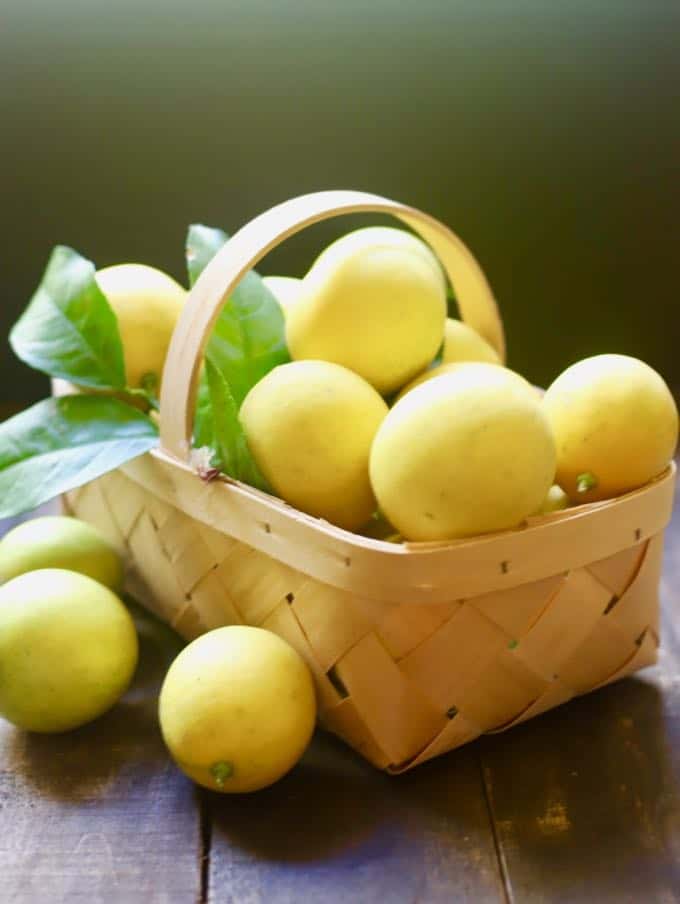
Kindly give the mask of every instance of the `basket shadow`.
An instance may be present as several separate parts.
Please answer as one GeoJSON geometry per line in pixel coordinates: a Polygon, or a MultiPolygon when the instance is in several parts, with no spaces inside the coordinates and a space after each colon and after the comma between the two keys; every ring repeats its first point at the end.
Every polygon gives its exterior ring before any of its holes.
{"type": "Polygon", "coordinates": [[[157,699],[161,682],[170,663],[181,647],[181,641],[166,627],[136,607],[132,608],[138,633],[140,650],[138,667],[129,690],[113,708],[96,720],[74,731],[48,735],[13,730],[6,741],[5,752],[9,767],[40,794],[62,800],[75,802],[94,799],[103,796],[122,771],[144,768],[157,771],[169,762],[157,720],[157,699]]]}
{"type": "Polygon", "coordinates": [[[675,680],[664,678],[657,667],[577,699],[502,735],[487,737],[476,745],[481,760],[499,840],[513,888],[520,897],[540,879],[548,898],[568,901],[583,895],[592,900],[609,900],[613,889],[625,887],[633,900],[651,900],[650,889],[680,886],[680,864],[676,858],[680,843],[680,688],[675,680]]]}
{"type": "Polygon", "coordinates": [[[291,865],[323,861],[326,868],[342,865],[344,870],[374,860],[387,863],[423,845],[424,840],[445,831],[437,800],[443,796],[450,802],[457,829],[461,834],[479,827],[478,810],[470,806],[470,794],[481,802],[482,794],[478,768],[469,750],[461,750],[401,776],[391,776],[374,768],[337,738],[323,731],[318,731],[304,758],[286,777],[273,786],[254,795],[235,795],[229,798],[204,791],[203,802],[212,833],[212,855],[220,861],[249,859],[291,865]]]}

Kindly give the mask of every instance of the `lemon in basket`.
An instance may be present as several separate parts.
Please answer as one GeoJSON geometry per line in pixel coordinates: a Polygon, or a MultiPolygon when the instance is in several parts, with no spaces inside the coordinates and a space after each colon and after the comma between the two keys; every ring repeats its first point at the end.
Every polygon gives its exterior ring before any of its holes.
{"type": "Polygon", "coordinates": [[[178,766],[197,783],[213,790],[224,792],[248,792],[264,788],[279,779],[295,765],[311,739],[316,717],[315,691],[309,670],[297,652],[277,635],[260,628],[239,625],[216,629],[200,637],[184,649],[170,667],[160,693],[159,716],[163,737],[178,766]]]}
{"type": "Polygon", "coordinates": [[[138,645],[134,623],[127,609],[114,593],[89,577],[63,569],[43,569],[23,574],[0,587],[0,715],[24,730],[47,733],[67,731],[93,720],[111,707],[128,687],[137,663],[138,645]]]}
{"type": "Polygon", "coordinates": [[[483,379],[496,378],[514,383],[519,387],[524,387],[536,396],[536,389],[521,375],[499,364],[484,362],[461,361],[444,363],[425,371],[404,387],[400,392],[395,401],[397,401],[421,384],[438,376],[458,371],[462,368],[467,370],[468,374],[472,374],[476,371],[469,368],[478,368],[477,372],[481,375],[483,379]],[[495,368],[496,374],[488,372],[490,367],[495,368]]]}
{"type": "Polygon", "coordinates": [[[297,360],[308,359],[323,360],[343,365],[361,376],[383,394],[393,392],[425,368],[434,357],[442,343],[446,316],[446,294],[443,274],[435,256],[421,240],[401,230],[384,227],[369,227],[345,235],[323,251],[304,278],[299,299],[288,311],[286,333],[291,356],[297,360]]]}
{"type": "Polygon", "coordinates": [[[569,367],[554,381],[545,394],[543,406],[555,434],[558,455],[557,480],[573,502],[585,502],[610,498],[642,486],[664,470],[672,458],[678,440],[678,413],[671,392],[659,374],[645,363],[635,358],[617,354],[604,354],[585,359],[569,367]]]}
{"type": "Polygon", "coordinates": [[[251,389],[243,403],[240,414],[250,450],[259,468],[277,495],[300,510],[350,530],[359,528],[368,521],[375,509],[375,499],[369,482],[368,465],[371,444],[376,432],[388,409],[383,399],[365,380],[346,368],[324,361],[298,361],[276,367],[251,389]]]}
{"type": "Polygon", "coordinates": [[[285,317],[290,309],[299,299],[302,285],[302,280],[294,277],[280,276],[266,276],[261,280],[264,284],[272,293],[278,301],[285,317]]]}
{"type": "Polygon", "coordinates": [[[140,264],[120,264],[99,270],[96,274],[97,283],[116,314],[123,345],[127,385],[133,388],[160,386],[163,369],[172,334],[186,297],[186,290],[168,275],[152,267],[140,264]]]}
{"type": "Polygon", "coordinates": [[[447,363],[468,361],[501,364],[501,360],[497,351],[478,333],[471,327],[462,321],[448,317],[445,325],[444,342],[442,353],[442,363],[447,363]]]}
{"type": "Polygon", "coordinates": [[[103,536],[92,526],[75,518],[54,516],[31,519],[9,531],[0,542],[0,582],[4,582],[27,572],[40,569],[55,568],[70,570],[86,575],[116,591],[121,587],[123,579],[123,567],[119,556],[103,536]]]}
{"type": "Polygon", "coordinates": [[[468,365],[425,382],[398,401],[384,420],[374,440],[370,461],[370,477],[381,511],[406,539],[418,541],[446,540],[514,527],[540,507],[554,479],[556,458],[554,439],[537,394],[521,377],[494,365],[468,365]]]}

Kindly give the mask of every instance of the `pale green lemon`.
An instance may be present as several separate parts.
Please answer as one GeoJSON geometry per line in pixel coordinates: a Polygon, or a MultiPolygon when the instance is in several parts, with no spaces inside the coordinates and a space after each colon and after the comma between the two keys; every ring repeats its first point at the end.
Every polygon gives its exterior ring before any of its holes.
{"type": "Polygon", "coordinates": [[[345,366],[361,376],[383,394],[393,392],[426,367],[442,344],[446,314],[446,297],[444,277],[435,256],[422,241],[400,230],[380,227],[371,227],[348,234],[332,244],[321,254],[303,280],[300,297],[288,312],[285,329],[292,358],[324,360],[345,366]]]}
{"type": "Polygon", "coordinates": [[[259,468],[277,495],[300,510],[351,530],[357,529],[367,521],[375,510],[375,501],[369,481],[368,466],[371,444],[378,428],[388,409],[383,399],[367,382],[348,369],[325,361],[299,361],[276,367],[251,389],[243,403],[240,414],[250,450],[259,468]]]}
{"type": "Polygon", "coordinates": [[[186,290],[169,276],[161,271],[149,266],[140,264],[121,264],[105,268],[96,272],[96,281],[116,314],[124,350],[127,385],[133,388],[150,385],[160,386],[165,360],[173,331],[186,298],[186,290]]]}
{"type": "Polygon", "coordinates": [[[101,584],[81,574],[60,569],[45,569],[26,573],[0,587],[0,715],[24,730],[48,733],[66,731],[87,723],[107,711],[127,689],[135,669],[138,653],[137,635],[131,616],[117,596],[101,584]]]}
{"type": "Polygon", "coordinates": [[[659,374],[642,361],[625,355],[607,354],[588,358],[569,367],[553,383],[545,393],[543,407],[553,429],[557,446],[557,481],[573,502],[585,502],[610,498],[644,485],[667,467],[676,448],[678,436],[678,413],[671,392],[659,374]]]}
{"type": "Polygon", "coordinates": [[[447,540],[515,527],[539,507],[555,478],[555,445],[550,428],[535,392],[520,378],[508,379],[501,368],[491,365],[470,365],[427,381],[407,394],[394,406],[380,426],[371,450],[370,477],[381,511],[406,539],[418,541],[447,540]]]}
{"type": "Polygon", "coordinates": [[[244,626],[231,626],[214,630],[197,639],[182,651],[169,669],[160,694],[159,717],[164,740],[177,764],[194,781],[210,789],[228,793],[260,790],[278,780],[295,765],[309,743],[315,725],[316,707],[314,687],[309,669],[296,651],[277,635],[259,628],[244,626]]]}
{"type": "Polygon", "coordinates": [[[34,518],[14,528],[0,541],[0,582],[4,582],[27,572],[39,569],[52,568],[71,570],[88,576],[114,590],[120,589],[123,579],[123,567],[120,557],[100,532],[92,526],[75,518],[55,516],[34,518]]]}

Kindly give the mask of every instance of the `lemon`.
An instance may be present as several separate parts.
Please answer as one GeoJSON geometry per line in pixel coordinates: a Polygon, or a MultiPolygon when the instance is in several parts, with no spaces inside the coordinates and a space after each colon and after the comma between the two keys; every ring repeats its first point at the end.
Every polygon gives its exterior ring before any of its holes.
{"type": "Polygon", "coordinates": [[[344,236],[325,249],[304,278],[299,298],[289,310],[286,320],[286,334],[291,356],[297,360],[310,359],[323,360],[343,365],[361,376],[383,394],[393,392],[425,368],[434,357],[442,343],[446,316],[446,297],[444,277],[435,256],[421,240],[401,230],[379,227],[369,227],[344,236]]]}
{"type": "Polygon", "coordinates": [[[617,354],[606,354],[588,358],[567,368],[546,391],[543,402],[544,409],[553,429],[557,446],[557,481],[573,502],[586,502],[610,498],[642,486],[664,470],[672,458],[678,439],[678,412],[669,389],[658,373],[639,359],[617,354]]]}
{"type": "Polygon", "coordinates": [[[555,478],[555,448],[552,433],[538,398],[526,382],[493,365],[472,364],[422,383],[396,403],[380,426],[370,454],[370,478],[381,511],[406,539],[418,541],[446,540],[514,527],[539,507],[555,478]]]}
{"type": "Polygon", "coordinates": [[[526,379],[516,372],[497,364],[482,362],[461,362],[444,363],[423,372],[401,390],[395,401],[399,400],[412,390],[423,383],[436,377],[463,369],[471,376],[477,373],[485,380],[496,379],[509,382],[519,387],[524,387],[536,395],[536,391],[526,379]],[[495,373],[488,369],[494,367],[495,373]]]}
{"type": "Polygon", "coordinates": [[[152,267],[140,264],[121,264],[99,270],[96,274],[97,283],[116,314],[124,350],[127,385],[133,388],[160,386],[164,364],[173,331],[186,298],[186,291],[168,275],[152,267]]]}
{"type": "Polygon", "coordinates": [[[442,363],[449,363],[467,361],[477,361],[498,364],[502,363],[500,357],[494,348],[472,328],[462,321],[448,317],[445,325],[444,342],[442,353],[442,363]]]}
{"type": "Polygon", "coordinates": [[[250,450],[259,468],[277,495],[300,510],[350,530],[359,528],[370,518],[375,509],[375,501],[369,481],[368,466],[371,444],[378,427],[388,410],[385,402],[367,382],[348,369],[325,361],[300,361],[278,366],[251,389],[243,403],[240,415],[250,450]]]}
{"type": "Polygon", "coordinates": [[[547,514],[564,510],[569,506],[570,502],[569,498],[559,485],[554,484],[549,490],[543,502],[539,508],[535,513],[537,515],[547,514]]]}
{"type": "Polygon", "coordinates": [[[296,303],[300,296],[302,285],[302,280],[293,277],[277,276],[267,276],[262,279],[264,284],[272,293],[278,301],[285,316],[294,304],[296,303]]]}
{"type": "Polygon", "coordinates": [[[101,715],[115,703],[128,687],[136,666],[138,651],[136,631],[130,614],[115,594],[89,577],[67,570],[41,569],[17,577],[0,587],[0,714],[20,728],[37,732],[62,732],[82,725],[101,715]]]}
{"type": "Polygon", "coordinates": [[[34,519],[21,524],[8,532],[0,542],[0,582],[4,582],[27,572],[39,569],[52,568],[71,570],[88,576],[114,590],[120,589],[123,579],[123,567],[119,556],[102,535],[91,525],[71,517],[48,516],[34,519]]]}
{"type": "Polygon", "coordinates": [[[310,672],[298,653],[277,635],[259,628],[243,626],[230,626],[210,631],[187,646],[169,668],[160,694],[159,716],[163,737],[178,766],[197,783],[213,790],[225,792],[244,792],[258,790],[275,782],[293,767],[307,747],[314,728],[316,712],[315,692],[310,672]]]}

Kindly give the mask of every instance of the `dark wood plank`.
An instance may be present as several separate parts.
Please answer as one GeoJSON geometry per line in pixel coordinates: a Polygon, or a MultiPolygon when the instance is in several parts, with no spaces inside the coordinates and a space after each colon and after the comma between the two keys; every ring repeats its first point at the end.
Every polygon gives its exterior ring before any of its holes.
{"type": "Polygon", "coordinates": [[[680,509],[676,498],[675,517],[667,533],[662,596],[663,615],[662,652],[658,666],[566,705],[505,734],[484,740],[477,748],[486,781],[510,899],[520,902],[680,902],[680,634],[678,628],[680,593],[680,509]]]}
{"type": "Polygon", "coordinates": [[[229,799],[205,794],[213,829],[208,880],[208,900],[214,904],[255,904],[272,901],[278,904],[334,904],[338,902],[380,902],[384,904],[458,902],[497,902],[505,900],[479,769],[472,749],[462,749],[398,778],[382,775],[333,738],[320,732],[300,765],[276,786],[251,797],[229,799]]]}
{"type": "Polygon", "coordinates": [[[141,643],[140,665],[133,686],[121,702],[102,718],[82,729],[64,735],[42,736],[18,731],[0,718],[0,901],[4,904],[98,904],[137,904],[177,904],[199,900],[202,852],[199,809],[195,792],[169,761],[157,726],[156,701],[159,683],[180,645],[174,634],[140,611],[136,617],[141,643]]]}

